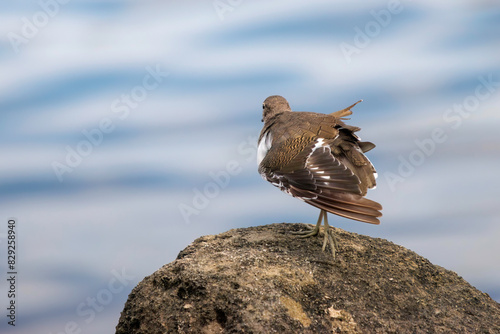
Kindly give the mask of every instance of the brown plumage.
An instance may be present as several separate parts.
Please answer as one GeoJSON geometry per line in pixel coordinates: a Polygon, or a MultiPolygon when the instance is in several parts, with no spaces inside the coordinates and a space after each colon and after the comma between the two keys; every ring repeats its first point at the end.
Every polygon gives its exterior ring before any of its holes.
{"type": "MultiPolygon", "coordinates": [[[[379,224],[382,206],[377,202],[364,198],[368,189],[376,187],[376,171],[364,153],[376,146],[369,142],[361,142],[355,133],[361,128],[347,125],[343,122],[345,116],[352,114],[351,108],[361,101],[345,109],[329,114],[322,114],[310,112],[292,112],[288,103],[282,96],[270,96],[263,103],[263,119],[264,125],[259,138],[258,154],[259,172],[265,179],[285,192],[306,202],[322,210],[316,228],[304,236],[317,235],[323,216],[327,227],[326,212],[368,223],[379,224]]],[[[330,243],[334,254],[335,243],[332,236],[330,243]]],[[[325,235],[325,247],[328,237],[328,231],[325,235]]]]}

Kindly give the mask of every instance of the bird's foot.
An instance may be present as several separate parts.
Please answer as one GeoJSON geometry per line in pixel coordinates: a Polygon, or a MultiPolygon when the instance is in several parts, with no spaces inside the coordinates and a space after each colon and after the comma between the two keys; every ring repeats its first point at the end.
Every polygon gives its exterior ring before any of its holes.
{"type": "Polygon", "coordinates": [[[324,239],[322,249],[322,251],[325,251],[327,243],[328,245],[329,243],[332,253],[333,259],[337,258],[336,257],[336,250],[338,246],[338,245],[333,229],[329,228],[325,228],[324,231],[324,239]]]}
{"type": "Polygon", "coordinates": [[[292,234],[297,235],[301,238],[306,238],[318,235],[320,230],[322,221],[324,220],[324,239],[322,249],[324,252],[327,244],[329,244],[332,252],[333,259],[335,260],[337,246],[338,244],[334,234],[334,230],[329,226],[327,217],[327,213],[325,210],[321,210],[316,226],[312,229],[306,230],[305,231],[291,232],[292,234]]]}
{"type": "Polygon", "coordinates": [[[315,228],[303,230],[304,231],[294,231],[290,234],[297,235],[301,238],[306,238],[310,237],[315,236],[319,233],[319,228],[317,225],[315,228]]]}

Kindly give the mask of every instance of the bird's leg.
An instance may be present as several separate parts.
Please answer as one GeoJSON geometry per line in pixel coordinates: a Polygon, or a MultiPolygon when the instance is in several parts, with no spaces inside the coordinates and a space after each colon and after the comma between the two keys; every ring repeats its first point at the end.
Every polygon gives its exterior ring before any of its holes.
{"type": "Polygon", "coordinates": [[[291,232],[291,233],[295,235],[299,235],[301,238],[305,238],[317,235],[319,232],[322,220],[323,220],[323,215],[327,216],[326,215],[326,211],[322,210],[321,210],[316,226],[312,229],[303,231],[291,232]]]}
{"type": "Polygon", "coordinates": [[[333,257],[335,259],[336,254],[337,242],[332,228],[331,230],[328,221],[327,216],[327,212],[323,210],[322,210],[324,217],[324,240],[322,248],[323,252],[324,251],[328,242],[329,242],[333,257]]]}

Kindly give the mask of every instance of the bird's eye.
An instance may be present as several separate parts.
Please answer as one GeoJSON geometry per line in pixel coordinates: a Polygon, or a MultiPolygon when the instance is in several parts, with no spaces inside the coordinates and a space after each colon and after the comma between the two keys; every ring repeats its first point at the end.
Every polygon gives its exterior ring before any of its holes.
{"type": "Polygon", "coordinates": [[[263,103],[262,108],[265,109],[265,103],[263,103]]]}

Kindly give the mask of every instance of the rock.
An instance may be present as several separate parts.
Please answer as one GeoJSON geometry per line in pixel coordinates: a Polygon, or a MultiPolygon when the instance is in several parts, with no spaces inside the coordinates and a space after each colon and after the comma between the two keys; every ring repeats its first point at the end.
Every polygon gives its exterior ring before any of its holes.
{"type": "Polygon", "coordinates": [[[302,239],[289,233],[309,227],[303,224],[274,224],[233,230],[214,236],[205,236],[197,239],[179,254],[176,260],[147,277],[135,287],[129,296],[116,329],[119,334],[144,333],[335,333],[500,333],[500,306],[486,294],[476,289],[455,273],[435,265],[412,251],[383,239],[373,238],[335,229],[339,247],[336,260],[332,260],[330,251],[321,252],[322,236],[302,239]]]}

